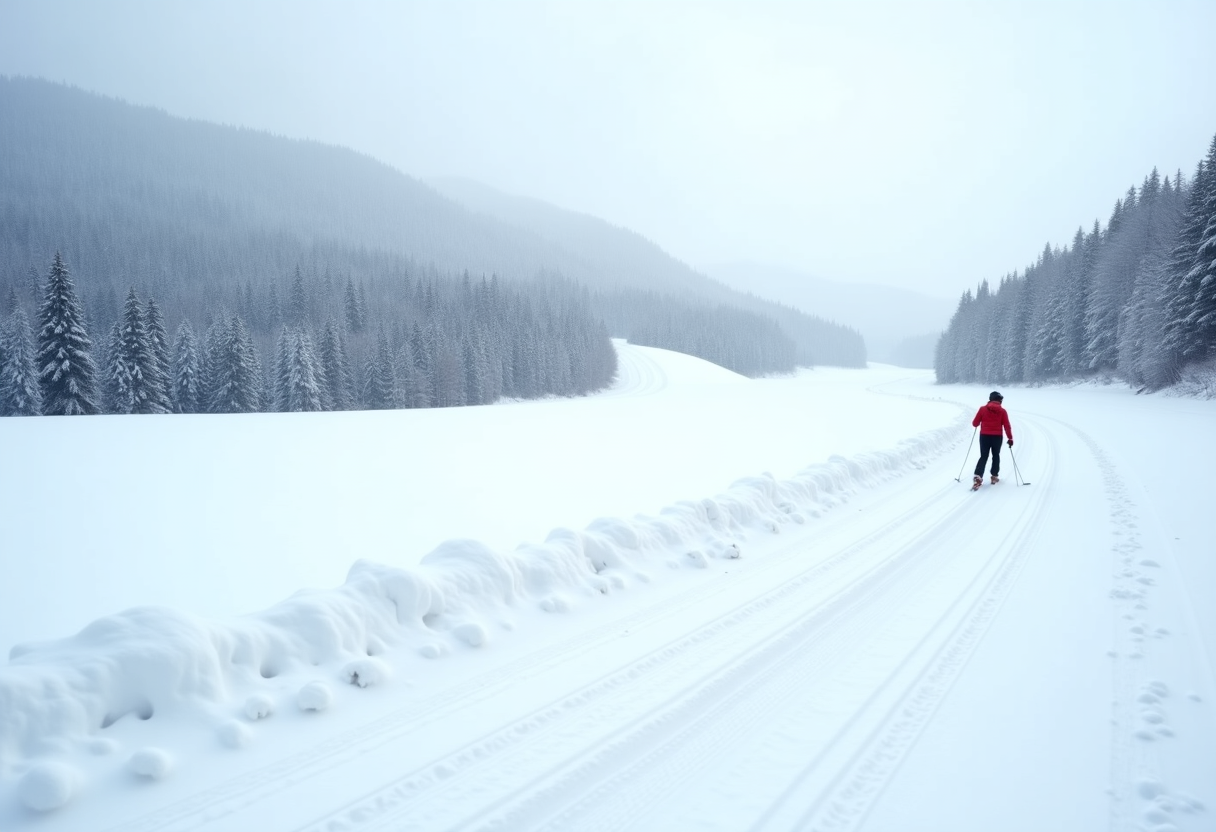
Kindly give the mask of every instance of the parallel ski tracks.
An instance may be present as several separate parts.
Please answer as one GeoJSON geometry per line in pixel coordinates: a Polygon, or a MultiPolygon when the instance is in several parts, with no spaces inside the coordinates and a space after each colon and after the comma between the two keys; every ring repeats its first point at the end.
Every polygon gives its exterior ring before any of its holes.
{"type": "MultiPolygon", "coordinates": [[[[968,507],[966,499],[948,500],[949,486],[778,586],[764,589],[726,615],[700,627],[444,757],[404,773],[306,827],[317,830],[504,828],[596,828],[590,818],[601,817],[614,829],[644,816],[674,781],[689,777],[718,749],[727,748],[803,690],[808,679],[846,661],[868,634],[882,627],[889,606],[910,598],[952,560],[949,527],[968,507]],[[887,537],[908,541],[910,523],[916,543],[890,554],[882,549],[887,537]],[[658,701],[647,691],[664,691],[658,701]],[[588,737],[601,737],[588,748],[588,737]]],[[[707,584],[652,608],[536,653],[259,770],[251,772],[121,827],[130,830],[183,830],[207,825],[310,779],[359,754],[404,739],[417,730],[474,704],[492,700],[522,675],[533,675],[657,619],[675,616],[723,589],[707,584]]],[[[766,575],[804,555],[811,539],[801,536],[740,579],[762,585],[766,575]]],[[[923,667],[942,657],[962,655],[976,623],[966,631],[956,628],[923,667]]],[[[995,576],[975,603],[1000,595],[995,576]]],[[[894,731],[894,709],[878,722],[894,731]]],[[[1014,561],[1020,549],[1004,554],[1002,562],[1014,561]]],[[[913,703],[913,686],[899,703],[913,703]]]]}
{"type": "MultiPolygon", "coordinates": [[[[585,797],[540,827],[546,830],[668,828],[682,820],[709,824],[763,786],[753,781],[715,806],[715,789],[747,776],[744,770],[758,759],[801,757],[808,761],[779,795],[759,795],[758,802],[771,801],[751,829],[843,829],[861,821],[967,661],[1034,548],[1042,497],[1023,508],[1030,527],[1005,539],[933,628],[924,634],[883,685],[872,692],[862,708],[839,724],[808,701],[826,677],[836,677],[839,687],[848,687],[848,667],[867,638],[899,624],[893,621],[901,604],[915,598],[940,570],[957,566],[958,555],[944,546],[952,537],[948,527],[922,537],[901,553],[908,559],[898,568],[888,568],[880,579],[857,585],[858,605],[839,610],[828,604],[803,620],[805,632],[789,633],[768,673],[744,679],[744,686],[691,720],[682,733],[629,767],[619,770],[585,797]],[[724,748],[743,760],[692,801],[681,801],[683,806],[701,805],[701,818],[663,817],[654,810],[679,780],[696,780],[724,748]],[[868,737],[849,760],[846,750],[858,747],[856,736],[868,737]],[[821,618],[830,622],[830,632],[821,631],[821,618]],[[747,754],[732,753],[743,746],[747,754]]],[[[497,828],[535,828],[519,816],[503,818],[497,828]]]]}
{"type": "MultiPolygon", "coordinates": [[[[618,619],[478,676],[440,694],[399,709],[360,728],[334,736],[313,747],[237,777],[151,813],[112,828],[126,832],[186,830],[204,827],[310,778],[317,777],[351,756],[406,738],[420,728],[476,704],[492,700],[522,676],[530,676],[559,665],[569,656],[596,650],[599,645],[618,638],[624,630],[638,631],[657,619],[680,616],[684,610],[728,589],[719,585],[702,585],[668,599],[661,605],[618,619]]],[[[664,646],[618,674],[606,674],[600,684],[612,684],[617,677],[636,678],[638,669],[649,664],[661,664],[674,651],[707,637],[707,633],[746,619],[754,610],[761,609],[837,571],[855,568],[854,554],[904,529],[910,523],[926,523],[926,512],[942,508],[941,498],[949,489],[942,490],[802,572],[798,578],[774,589],[765,589],[735,611],[685,638],[664,646]]],[[[808,542],[803,537],[768,555],[750,572],[739,577],[744,584],[764,583],[765,575],[804,555],[808,542]]],[[[553,712],[544,707],[532,715],[540,724],[548,722],[553,712]]],[[[965,507],[960,502],[948,514],[960,513],[965,507]]],[[[448,772],[440,766],[441,780],[448,772]]]]}
{"type": "MultiPolygon", "coordinates": [[[[940,510],[913,544],[875,562],[866,573],[832,583],[840,564],[881,549],[881,540],[912,519],[909,513],[776,590],[764,594],[714,623],[428,767],[381,788],[307,828],[312,829],[621,829],[644,819],[677,782],[694,776],[717,751],[730,748],[833,668],[845,664],[870,634],[884,627],[891,608],[916,597],[941,569],[949,567],[967,547],[949,547],[952,515],[965,509],[961,504],[941,515],[940,510]],[[614,728],[598,741],[589,741],[604,724],[614,728]],[[663,690],[661,701],[654,702],[648,690],[663,690]]],[[[871,744],[889,758],[894,739],[913,737],[908,714],[921,714],[913,723],[924,725],[1013,583],[1033,540],[1023,535],[994,554],[967,587],[971,605],[947,634],[936,637],[933,653],[914,664],[920,670],[878,719],[871,744]]],[[[870,760],[853,762],[872,782],[876,768],[870,760]]],[[[832,786],[841,793],[857,786],[850,780],[832,786]]],[[[1034,520],[1042,498],[1024,508],[1034,520]]]]}

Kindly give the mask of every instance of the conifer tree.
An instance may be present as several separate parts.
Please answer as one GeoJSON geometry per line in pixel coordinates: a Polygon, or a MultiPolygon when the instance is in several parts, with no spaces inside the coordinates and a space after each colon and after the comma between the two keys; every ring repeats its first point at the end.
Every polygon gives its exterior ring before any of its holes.
{"type": "Polygon", "coordinates": [[[365,305],[361,300],[352,279],[348,278],[344,291],[343,306],[347,331],[353,334],[359,334],[363,332],[366,326],[365,305]]]}
{"type": "Polygon", "coordinates": [[[364,407],[369,410],[388,409],[394,408],[395,379],[393,373],[393,362],[388,339],[382,329],[378,335],[376,350],[365,366],[364,398],[364,407]]]}
{"type": "Polygon", "coordinates": [[[285,334],[280,343],[285,353],[280,360],[281,372],[279,397],[277,409],[281,412],[307,412],[323,410],[322,387],[318,380],[317,363],[311,344],[311,339],[302,330],[293,330],[285,334]]]}
{"type": "Polygon", "coordinates": [[[84,415],[97,413],[95,382],[96,370],[91,354],[92,344],[88,336],[83,309],[78,298],[67,266],[57,251],[52,264],[39,316],[37,339],[36,365],[43,401],[43,413],[47,415],[84,415]]]}
{"type": "Polygon", "coordinates": [[[21,305],[17,303],[0,332],[0,416],[33,416],[42,414],[42,400],[34,363],[34,350],[28,320],[21,305]]]}
{"type": "Polygon", "coordinates": [[[308,317],[307,293],[304,279],[299,266],[297,266],[289,289],[289,293],[286,316],[285,315],[287,326],[298,329],[304,326],[308,317]]]}
{"type": "Polygon", "coordinates": [[[209,351],[208,360],[211,365],[210,396],[208,411],[214,413],[242,413],[255,412],[261,409],[261,400],[263,385],[262,368],[251,338],[243,321],[238,315],[233,314],[217,332],[216,344],[209,351]]]}
{"type": "Polygon", "coordinates": [[[163,390],[157,388],[158,382],[154,356],[145,321],[145,313],[132,286],[125,302],[122,316],[118,324],[117,340],[113,345],[107,378],[112,390],[111,411],[122,414],[168,413],[168,409],[163,390]]]}
{"type": "Polygon", "coordinates": [[[183,321],[179,326],[175,336],[172,367],[172,413],[202,413],[202,382],[197,340],[189,321],[183,321]]]}
{"type": "Polygon", "coordinates": [[[172,402],[170,391],[172,385],[170,349],[162,313],[154,298],[149,297],[145,310],[146,325],[151,352],[151,360],[148,370],[149,391],[155,402],[156,412],[168,413],[172,411],[172,402]]]}
{"type": "Polygon", "coordinates": [[[345,341],[334,322],[330,319],[323,329],[318,357],[330,407],[335,410],[348,410],[354,407],[353,395],[354,385],[346,350],[345,341]]]}

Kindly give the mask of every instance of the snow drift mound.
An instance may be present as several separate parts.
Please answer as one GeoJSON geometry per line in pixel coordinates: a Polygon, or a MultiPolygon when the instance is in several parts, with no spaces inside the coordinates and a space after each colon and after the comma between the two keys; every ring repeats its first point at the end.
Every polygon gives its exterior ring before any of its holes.
{"type": "MultiPolygon", "coordinates": [[[[625,590],[654,566],[705,567],[712,558],[739,558],[748,531],[775,532],[788,523],[802,523],[862,488],[870,487],[923,465],[957,443],[957,425],[907,440],[898,449],[851,458],[833,457],[782,482],[766,474],[738,481],[717,498],[673,504],[655,517],[598,520],[583,530],[555,529],[543,543],[525,545],[509,553],[496,552],[475,541],[448,541],[426,556],[418,566],[406,570],[359,559],[352,567],[344,584],[331,590],[303,591],[260,613],[222,623],[161,607],[140,607],[95,621],[73,637],[15,647],[0,675],[0,791],[21,794],[27,807],[49,811],[70,801],[82,775],[70,762],[103,746],[111,754],[121,749],[114,723],[172,718],[194,730],[210,730],[221,743],[237,749],[249,742],[257,722],[272,717],[285,683],[293,686],[295,706],[308,713],[334,706],[333,684],[390,685],[395,674],[385,655],[402,646],[429,659],[485,643],[490,636],[484,623],[506,608],[526,605],[558,613],[581,601],[625,590]]],[[[172,775],[172,754],[161,749],[146,749],[126,748],[129,769],[152,780],[172,775]]]]}

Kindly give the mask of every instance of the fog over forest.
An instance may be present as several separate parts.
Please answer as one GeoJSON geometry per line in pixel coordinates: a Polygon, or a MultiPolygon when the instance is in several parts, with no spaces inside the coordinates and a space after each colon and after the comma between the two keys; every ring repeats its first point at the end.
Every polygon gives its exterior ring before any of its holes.
{"type": "Polygon", "coordinates": [[[854,329],[732,290],[696,273],[636,234],[588,219],[581,234],[552,238],[466,209],[404,174],[352,151],[181,119],[48,82],[19,78],[0,81],[4,201],[0,208],[0,293],[4,305],[5,413],[232,412],[446,406],[586,392],[608,385],[616,368],[609,337],[688,352],[750,376],[789,371],[800,365],[864,366],[864,341],[854,329]],[[77,358],[63,379],[43,380],[48,357],[66,348],[77,358]],[[56,341],[65,325],[75,334],[69,348],[56,341]]]}

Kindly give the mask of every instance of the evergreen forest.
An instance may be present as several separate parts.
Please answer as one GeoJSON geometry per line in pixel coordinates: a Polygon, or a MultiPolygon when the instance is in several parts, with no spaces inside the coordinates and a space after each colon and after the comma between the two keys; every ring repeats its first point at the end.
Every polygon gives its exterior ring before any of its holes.
{"type": "Polygon", "coordinates": [[[351,150],[185,119],[42,80],[0,77],[0,413],[233,412],[451,406],[551,395],[579,395],[609,385],[616,368],[610,336],[691,353],[752,376],[817,364],[865,365],[865,344],[854,330],[727,289],[678,263],[636,234],[607,226],[559,241],[467,208],[387,165],[351,150]]]}
{"type": "Polygon", "coordinates": [[[1034,263],[1001,279],[995,288],[983,280],[974,293],[965,290],[947,330],[938,341],[935,354],[936,377],[940,383],[1043,383],[1090,377],[1121,380],[1139,390],[1158,390],[1179,382],[1189,370],[1205,366],[1216,357],[1216,138],[1188,181],[1181,171],[1163,178],[1155,168],[1138,187],[1132,186],[1116,202],[1105,228],[1096,219],[1091,229],[1079,228],[1069,246],[1046,245],[1034,263]]]}

